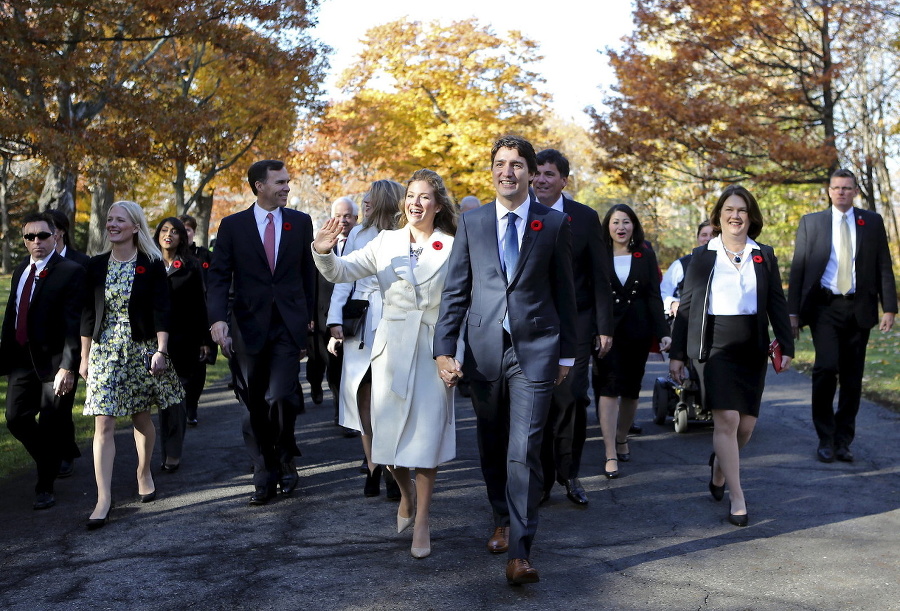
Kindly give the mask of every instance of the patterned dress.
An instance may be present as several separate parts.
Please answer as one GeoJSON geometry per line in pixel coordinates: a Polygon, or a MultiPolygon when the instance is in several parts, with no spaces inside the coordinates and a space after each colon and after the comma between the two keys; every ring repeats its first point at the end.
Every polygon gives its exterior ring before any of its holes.
{"type": "Polygon", "coordinates": [[[129,300],[136,267],[136,261],[120,263],[110,257],[105,290],[105,314],[102,323],[100,341],[93,343],[90,354],[84,415],[127,416],[156,407],[161,410],[184,400],[184,390],[170,361],[165,373],[158,377],[151,375],[145,367],[145,354],[157,350],[156,340],[137,342],[132,340],[128,309],[129,300]]]}

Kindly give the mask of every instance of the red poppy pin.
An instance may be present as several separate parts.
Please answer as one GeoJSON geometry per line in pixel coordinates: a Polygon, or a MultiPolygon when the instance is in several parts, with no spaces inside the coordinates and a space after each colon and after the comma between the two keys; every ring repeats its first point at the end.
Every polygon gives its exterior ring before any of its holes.
{"type": "Polygon", "coordinates": [[[203,269],[208,269],[209,267],[209,263],[207,262],[203,262],[202,265],[203,269]]]}
{"type": "Polygon", "coordinates": [[[856,221],[857,225],[862,226],[866,225],[864,219],[860,218],[859,217],[856,221]]]}
{"type": "Polygon", "coordinates": [[[182,262],[179,260],[175,260],[173,263],[173,267],[177,269],[181,268],[182,266],[182,262]]]}
{"type": "Polygon", "coordinates": [[[572,221],[572,219],[571,215],[567,215],[567,219],[570,224],[572,221]]]}
{"type": "Polygon", "coordinates": [[[38,275],[39,278],[44,278],[47,276],[48,272],[46,268],[45,268],[41,270],[41,271],[38,275]]]}
{"type": "Polygon", "coordinates": [[[291,223],[287,222],[284,222],[283,225],[283,230],[286,231],[290,231],[292,230],[292,226],[291,223]]]}
{"type": "Polygon", "coordinates": [[[135,270],[137,274],[143,274],[146,272],[146,268],[142,266],[137,266],[135,270]]]}
{"type": "Polygon", "coordinates": [[[531,229],[535,231],[540,231],[543,227],[543,223],[539,220],[533,220],[530,225],[531,229]]]}
{"type": "Polygon", "coordinates": [[[639,251],[635,251],[633,254],[633,257],[636,258],[642,258],[643,254],[639,251]]]}
{"type": "Polygon", "coordinates": [[[760,255],[754,255],[752,258],[753,262],[756,263],[763,263],[764,260],[762,256],[760,255]]]}
{"type": "Polygon", "coordinates": [[[433,242],[432,247],[436,250],[440,250],[444,247],[443,246],[442,242],[438,241],[434,241],[436,242],[433,242]]]}

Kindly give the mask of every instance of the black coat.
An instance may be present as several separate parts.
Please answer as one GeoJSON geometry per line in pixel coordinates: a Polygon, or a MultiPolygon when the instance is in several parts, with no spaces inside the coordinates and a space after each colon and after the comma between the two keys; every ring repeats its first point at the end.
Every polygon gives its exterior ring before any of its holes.
{"type": "Polygon", "coordinates": [[[167,273],[170,292],[171,311],[169,330],[169,353],[179,376],[187,377],[196,369],[201,345],[211,345],[207,314],[205,293],[200,262],[191,256],[184,259],[177,258],[167,273]]]}

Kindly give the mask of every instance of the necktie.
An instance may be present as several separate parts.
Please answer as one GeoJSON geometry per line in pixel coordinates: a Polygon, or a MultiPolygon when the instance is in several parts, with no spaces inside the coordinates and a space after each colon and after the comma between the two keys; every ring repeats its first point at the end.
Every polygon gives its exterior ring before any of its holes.
{"type": "Polygon", "coordinates": [[[272,213],[268,213],[266,217],[267,221],[267,224],[264,231],[264,246],[270,269],[273,273],[275,268],[275,235],[274,218],[272,213]]]}
{"type": "Polygon", "coordinates": [[[27,343],[28,337],[27,323],[31,297],[36,271],[36,265],[32,262],[29,274],[23,287],[19,303],[16,322],[16,339],[19,344],[23,346],[27,343]]]}
{"type": "Polygon", "coordinates": [[[840,224],[840,250],[838,254],[838,262],[837,287],[840,294],[845,295],[849,293],[852,287],[852,258],[853,258],[851,237],[848,219],[846,214],[843,214],[840,224]]]}
{"type": "Polygon", "coordinates": [[[346,243],[346,238],[342,237],[338,239],[336,246],[336,254],[342,257],[346,243]]]}
{"type": "MultiPolygon", "coordinates": [[[[503,258],[504,268],[508,283],[512,280],[519,254],[518,236],[516,227],[517,215],[510,212],[506,215],[507,221],[507,227],[504,239],[504,254],[503,258]]],[[[511,333],[509,318],[509,312],[507,311],[502,323],[503,328],[509,333],[511,333]]]]}

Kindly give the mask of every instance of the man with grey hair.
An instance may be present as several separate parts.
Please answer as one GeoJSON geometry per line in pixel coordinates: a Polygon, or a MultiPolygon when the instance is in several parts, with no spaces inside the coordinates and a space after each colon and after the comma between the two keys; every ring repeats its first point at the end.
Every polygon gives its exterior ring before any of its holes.
{"type": "Polygon", "coordinates": [[[481,207],[481,203],[479,199],[475,196],[470,195],[462,198],[459,203],[460,207],[460,213],[464,213],[471,210],[481,207]]]}
{"type": "MultiPolygon", "coordinates": [[[[317,287],[314,337],[311,337],[311,347],[306,366],[306,374],[311,390],[311,398],[316,405],[321,404],[323,400],[322,381],[326,379],[332,394],[335,413],[335,423],[337,424],[339,392],[342,363],[342,354],[335,356],[327,352],[327,344],[330,334],[327,325],[327,317],[334,285],[323,278],[322,274],[317,274],[317,287]]],[[[344,196],[333,201],[331,208],[331,216],[340,220],[341,232],[336,247],[336,254],[342,254],[348,235],[358,221],[358,206],[350,197],[344,196]]],[[[348,437],[356,436],[356,432],[345,428],[344,435],[348,437]]]]}

